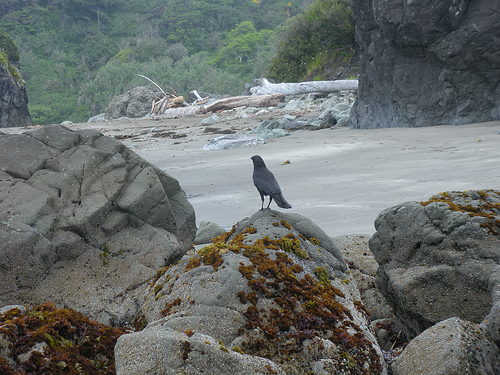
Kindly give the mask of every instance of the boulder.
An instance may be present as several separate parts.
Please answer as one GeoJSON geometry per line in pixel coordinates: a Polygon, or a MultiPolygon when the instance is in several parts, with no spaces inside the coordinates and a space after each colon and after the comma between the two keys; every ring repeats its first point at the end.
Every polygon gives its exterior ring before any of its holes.
{"type": "Polygon", "coordinates": [[[498,209],[500,202],[500,192],[493,190],[484,191],[448,192],[437,195],[424,202],[409,202],[388,209],[382,212],[375,221],[376,232],[369,241],[370,249],[379,265],[376,282],[381,292],[393,307],[396,315],[408,329],[407,336],[412,337],[438,322],[454,316],[479,324],[492,308],[491,277],[500,256],[500,214],[498,209]]]}
{"type": "Polygon", "coordinates": [[[369,318],[362,304],[354,279],[349,275],[346,263],[330,238],[311,221],[297,214],[287,214],[267,209],[259,212],[233,226],[232,230],[216,238],[212,244],[187,254],[175,266],[162,269],[151,286],[142,309],[144,323],[149,323],[142,332],[122,337],[115,348],[119,374],[165,374],[164,362],[169,364],[171,373],[178,373],[187,368],[193,374],[210,373],[208,360],[213,357],[220,362],[225,374],[227,364],[232,364],[244,373],[261,373],[268,367],[272,373],[292,374],[310,374],[339,373],[343,371],[366,372],[372,374],[384,373],[384,363],[374,337],[368,328],[369,318]],[[146,364],[136,358],[147,358],[146,364]]]}
{"type": "Polygon", "coordinates": [[[116,358],[116,374],[123,375],[183,374],[196,375],[210,374],[225,375],[258,375],[275,374],[286,375],[275,363],[265,358],[248,355],[226,348],[224,344],[210,336],[190,331],[180,332],[162,325],[124,336],[122,340],[118,341],[115,348],[116,358]]]}
{"type": "Polygon", "coordinates": [[[489,0],[433,1],[423,0],[404,1],[396,0],[353,0],[352,5],[355,22],[355,36],[359,49],[362,67],[359,79],[358,98],[351,113],[350,122],[352,128],[413,127],[447,124],[457,125],[496,120],[500,120],[500,36],[500,24],[498,20],[498,2],[489,0]]]}
{"type": "Polygon", "coordinates": [[[227,231],[216,223],[203,221],[201,222],[197,231],[196,236],[193,243],[195,245],[207,244],[212,242],[212,239],[224,233],[227,231]]]}
{"type": "Polygon", "coordinates": [[[362,303],[369,312],[372,321],[389,318],[393,315],[390,307],[384,297],[376,286],[376,274],[379,266],[369,248],[368,242],[371,236],[366,235],[346,235],[333,238],[334,243],[340,250],[349,266],[350,272],[355,280],[359,290],[362,303]]]}
{"type": "Polygon", "coordinates": [[[420,375],[424,374],[443,375],[469,374],[495,375],[500,373],[500,351],[487,335],[474,324],[454,317],[438,323],[425,331],[411,341],[398,358],[394,360],[391,367],[394,375],[420,375]]]}
{"type": "Polygon", "coordinates": [[[251,137],[244,135],[232,134],[227,135],[223,135],[218,137],[213,138],[209,143],[203,146],[203,150],[216,150],[237,148],[246,147],[250,147],[264,144],[266,142],[260,138],[251,137]]]}
{"type": "Polygon", "coordinates": [[[481,324],[481,327],[486,330],[494,342],[500,347],[500,265],[497,265],[492,271],[489,280],[489,287],[491,291],[492,298],[492,302],[493,306],[481,324]]]}
{"type": "Polygon", "coordinates": [[[0,306],[8,304],[30,304],[48,301],[78,310],[95,319],[108,324],[130,322],[137,312],[139,290],[154,276],[156,269],[182,256],[191,245],[196,230],[194,212],[177,180],[143,159],[117,140],[92,130],[72,131],[62,126],[47,126],[17,135],[0,134],[0,268],[0,306]]]}
{"type": "Polygon", "coordinates": [[[164,96],[158,89],[154,89],[148,86],[140,86],[132,89],[121,95],[114,97],[108,106],[105,111],[105,118],[109,120],[112,119],[117,119],[122,117],[137,118],[147,115],[151,110],[153,101],[164,96]]]}
{"type": "Polygon", "coordinates": [[[215,114],[214,114],[209,117],[205,118],[202,121],[201,119],[201,124],[204,125],[212,125],[221,121],[220,117],[215,114]]]}

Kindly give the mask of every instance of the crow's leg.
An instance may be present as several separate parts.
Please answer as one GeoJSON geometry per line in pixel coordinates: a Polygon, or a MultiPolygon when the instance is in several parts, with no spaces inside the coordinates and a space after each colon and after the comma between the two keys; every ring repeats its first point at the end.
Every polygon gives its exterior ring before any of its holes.
{"type": "Polygon", "coordinates": [[[261,209],[259,210],[263,210],[264,200],[264,198],[263,194],[260,194],[261,198],[261,209]]]}
{"type": "Polygon", "coordinates": [[[266,208],[269,208],[272,200],[273,199],[270,195],[269,198],[269,202],[266,208]]]}

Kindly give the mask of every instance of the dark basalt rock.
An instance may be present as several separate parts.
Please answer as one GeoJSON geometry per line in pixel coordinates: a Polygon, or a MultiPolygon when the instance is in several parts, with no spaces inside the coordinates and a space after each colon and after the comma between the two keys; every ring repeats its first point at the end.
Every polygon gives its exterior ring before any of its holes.
{"type": "Polygon", "coordinates": [[[0,128],[29,126],[33,125],[31,117],[27,106],[28,98],[24,81],[19,72],[19,66],[16,67],[14,63],[8,63],[8,66],[3,66],[0,61],[0,128]]]}
{"type": "Polygon", "coordinates": [[[352,128],[413,127],[447,124],[456,125],[496,120],[500,120],[500,23],[498,19],[499,10],[497,1],[481,0],[438,1],[416,0],[408,3],[395,0],[354,0],[352,4],[356,25],[356,40],[359,46],[362,63],[362,73],[359,78],[358,98],[351,113],[350,122],[352,128]]]}
{"type": "Polygon", "coordinates": [[[500,285],[499,278],[494,276],[500,254],[500,192],[495,190],[448,192],[439,194],[424,202],[409,202],[388,209],[382,212],[375,221],[376,232],[369,241],[370,249],[379,265],[376,281],[381,292],[393,307],[395,315],[407,328],[410,337],[420,333],[434,324],[451,317],[456,317],[476,323],[480,323],[490,311],[496,299],[494,292],[496,285],[500,285]]]}

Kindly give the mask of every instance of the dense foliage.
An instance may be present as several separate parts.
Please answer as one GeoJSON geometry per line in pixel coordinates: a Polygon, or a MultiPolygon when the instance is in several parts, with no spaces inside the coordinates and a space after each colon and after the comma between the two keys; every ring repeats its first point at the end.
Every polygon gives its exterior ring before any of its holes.
{"type": "Polygon", "coordinates": [[[18,62],[20,58],[18,50],[12,38],[4,31],[0,31],[0,50],[4,52],[8,61],[17,62],[18,62]]]}
{"type": "Polygon", "coordinates": [[[332,61],[344,62],[353,57],[354,50],[354,28],[352,20],[352,11],[350,5],[351,0],[317,0],[313,5],[294,19],[291,25],[281,38],[276,53],[268,69],[267,76],[278,81],[286,81],[290,82],[302,80],[313,71],[318,71],[313,76],[319,79],[329,78],[321,76],[320,71],[322,67],[332,61]]]}
{"type": "Polygon", "coordinates": [[[16,41],[29,98],[29,108],[34,122],[38,124],[60,123],[65,120],[83,121],[104,110],[112,98],[136,86],[149,84],[137,74],[146,75],[163,87],[170,86],[183,96],[193,89],[223,94],[241,94],[246,83],[266,74],[279,36],[284,35],[270,71],[278,80],[297,80],[310,70],[311,61],[306,57],[308,53],[316,54],[330,48],[332,38],[336,38],[351,26],[337,21],[351,22],[347,9],[349,0],[317,0],[311,11],[301,14],[314,0],[168,0],[3,0],[0,4],[0,25],[16,41]],[[344,5],[345,12],[336,13],[335,23],[326,13],[338,10],[331,3],[344,5]],[[308,69],[298,69],[294,60],[307,65],[308,69]],[[337,28],[333,34],[326,30],[333,25],[337,28]],[[288,52],[282,47],[288,44],[292,52],[288,52]],[[296,39],[303,43],[287,43],[296,39]],[[311,48],[319,42],[321,48],[311,48]],[[314,29],[308,32],[308,25],[314,29]]]}

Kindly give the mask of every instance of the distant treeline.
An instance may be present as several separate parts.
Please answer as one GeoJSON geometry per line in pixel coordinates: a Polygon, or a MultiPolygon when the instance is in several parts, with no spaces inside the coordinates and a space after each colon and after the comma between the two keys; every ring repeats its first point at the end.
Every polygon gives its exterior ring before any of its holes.
{"type": "Polygon", "coordinates": [[[284,81],[298,81],[315,71],[333,56],[352,56],[353,33],[350,6],[350,0],[247,0],[172,0],[168,1],[148,0],[3,0],[0,4],[0,28],[13,38],[19,51],[22,73],[27,85],[30,111],[35,124],[59,123],[66,120],[78,122],[103,111],[112,98],[136,86],[149,84],[137,74],[146,75],[162,86],[171,86],[182,96],[193,90],[236,95],[241,94],[245,83],[262,76],[284,81]]]}

